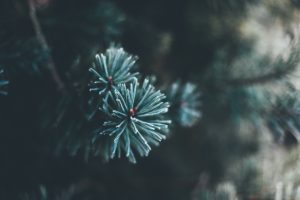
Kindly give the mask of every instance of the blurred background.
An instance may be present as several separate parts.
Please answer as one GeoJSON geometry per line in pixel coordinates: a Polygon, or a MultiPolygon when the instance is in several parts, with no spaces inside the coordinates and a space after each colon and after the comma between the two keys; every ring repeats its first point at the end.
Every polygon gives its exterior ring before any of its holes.
{"type": "Polygon", "coordinates": [[[0,97],[0,199],[88,200],[101,199],[156,200],[249,199],[300,199],[300,181],[298,171],[300,129],[299,84],[299,48],[300,2],[296,0],[155,0],[149,1],[125,0],[0,0],[0,65],[4,70],[3,77],[10,82],[4,89],[7,95],[0,97]],[[191,82],[197,86],[197,92],[201,92],[201,118],[194,126],[186,128],[173,124],[169,138],[153,149],[148,157],[137,159],[137,164],[130,163],[124,158],[103,162],[102,156],[91,156],[89,152],[88,137],[92,130],[99,125],[99,121],[88,122],[85,117],[90,111],[87,103],[90,96],[87,88],[90,78],[88,70],[96,53],[103,52],[112,44],[121,45],[128,53],[139,56],[138,67],[142,77],[153,75],[157,77],[157,86],[164,89],[174,81],[191,82]],[[57,90],[63,82],[66,91],[57,90]],[[52,65],[56,66],[56,71],[50,70],[52,65]]]}

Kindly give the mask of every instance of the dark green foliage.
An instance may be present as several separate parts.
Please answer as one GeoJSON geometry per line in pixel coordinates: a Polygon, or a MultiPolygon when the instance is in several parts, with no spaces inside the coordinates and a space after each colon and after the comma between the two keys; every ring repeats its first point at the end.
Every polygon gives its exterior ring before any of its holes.
{"type": "Polygon", "coordinates": [[[41,71],[44,71],[44,64],[47,59],[49,52],[45,52],[40,46],[40,45],[35,38],[29,38],[22,40],[16,40],[16,42],[14,38],[8,40],[5,44],[1,46],[0,51],[0,63],[14,73],[18,73],[19,71],[23,71],[23,73],[36,74],[40,74],[41,71]]]}
{"type": "Polygon", "coordinates": [[[41,12],[41,21],[46,32],[45,34],[55,49],[53,53],[57,59],[66,58],[56,62],[63,64],[62,68],[65,68],[64,64],[68,61],[68,63],[73,62],[73,60],[82,55],[89,57],[101,48],[104,48],[112,42],[119,42],[123,32],[123,25],[126,19],[124,15],[120,9],[117,8],[113,2],[92,0],[85,1],[77,0],[68,0],[64,1],[56,1],[51,4],[50,5],[46,12],[41,12]]]}
{"type": "Polygon", "coordinates": [[[255,159],[247,158],[249,159],[244,159],[239,162],[232,165],[230,169],[226,178],[228,180],[232,182],[236,189],[236,192],[241,199],[249,199],[254,198],[261,192],[263,192],[262,187],[261,189],[262,185],[260,182],[261,175],[255,159]]]}
{"type": "Polygon", "coordinates": [[[35,196],[27,194],[21,196],[21,199],[24,200],[45,200],[49,199],[47,197],[47,192],[45,188],[46,187],[40,186],[39,191],[39,193],[35,196]]]}
{"type": "Polygon", "coordinates": [[[21,195],[21,196],[20,200],[71,200],[76,198],[76,197],[75,193],[74,188],[71,187],[71,188],[65,191],[61,192],[56,192],[60,194],[58,194],[50,195],[45,186],[41,185],[39,188],[39,191],[35,194],[29,194],[21,195]]]}
{"type": "Polygon", "coordinates": [[[0,98],[0,156],[1,160],[0,181],[0,199],[14,199],[22,194],[29,194],[24,198],[46,200],[84,199],[181,200],[190,198],[197,185],[199,174],[208,173],[211,182],[200,186],[193,199],[238,199],[257,198],[256,188],[260,187],[256,163],[239,164],[243,157],[260,152],[260,147],[278,146],[266,139],[265,121],[277,140],[295,144],[299,134],[298,91],[281,91],[283,85],[292,78],[296,79],[299,59],[297,23],[299,10],[297,1],[287,0],[210,0],[165,1],[111,0],[2,0],[0,4],[0,65],[4,67],[4,77],[0,82],[0,90],[9,91],[7,96],[0,98]],[[140,56],[139,69],[134,68],[137,58],[117,46],[108,47],[114,43],[123,45],[126,50],[140,56]],[[151,155],[138,161],[138,165],[131,165],[127,159],[135,163],[136,157],[148,155],[151,149],[151,155]],[[165,84],[178,79],[183,80],[169,87],[165,84]],[[71,185],[76,185],[75,190],[61,191],[71,185]],[[157,78],[156,82],[146,77],[153,73],[157,78]],[[158,149],[152,147],[169,137],[158,149]],[[31,195],[41,184],[45,185],[36,194],[31,195]],[[57,87],[57,76],[64,87],[57,87]],[[275,56],[269,50],[278,50],[279,54],[275,56]],[[161,86],[166,89],[164,94],[158,90],[161,86]],[[9,90],[5,90],[8,82],[2,80],[9,80],[9,90]],[[123,158],[109,160],[119,156],[123,158]],[[231,165],[233,172],[227,169],[231,165]],[[289,48],[293,43],[295,48],[289,48]]]}
{"type": "Polygon", "coordinates": [[[225,193],[221,192],[215,192],[208,190],[203,190],[202,192],[201,190],[200,196],[199,194],[198,200],[231,200],[231,199],[230,195],[229,195],[224,192],[225,193]]]}
{"type": "Polygon", "coordinates": [[[243,1],[235,0],[207,0],[207,4],[209,5],[217,11],[224,11],[239,9],[245,9],[245,8],[248,4],[256,2],[258,0],[247,0],[243,1]]]}
{"type": "Polygon", "coordinates": [[[237,198],[236,193],[235,189],[236,190],[235,186],[232,183],[228,182],[222,182],[224,183],[220,183],[216,188],[209,188],[204,185],[198,185],[199,188],[196,188],[196,191],[194,191],[193,198],[193,200],[236,200],[237,198]]]}

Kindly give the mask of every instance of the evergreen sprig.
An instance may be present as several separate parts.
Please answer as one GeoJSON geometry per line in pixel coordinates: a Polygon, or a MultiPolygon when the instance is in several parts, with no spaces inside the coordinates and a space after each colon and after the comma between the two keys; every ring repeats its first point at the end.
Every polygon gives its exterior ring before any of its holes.
{"type": "Polygon", "coordinates": [[[170,109],[175,122],[182,126],[187,127],[193,126],[201,117],[202,114],[200,110],[201,101],[200,100],[201,94],[197,89],[196,85],[195,85],[191,83],[182,84],[178,81],[174,83],[173,83],[169,89],[167,90],[167,94],[168,100],[171,104],[171,108],[170,109]]]}
{"type": "Polygon", "coordinates": [[[96,54],[95,59],[93,66],[88,70],[94,75],[94,79],[89,90],[97,92],[101,95],[105,96],[108,92],[116,88],[116,86],[120,84],[125,83],[132,81],[139,74],[130,72],[134,66],[138,58],[137,56],[133,56],[125,52],[123,48],[111,47],[107,49],[105,54],[96,54]]]}
{"type": "Polygon", "coordinates": [[[108,135],[111,146],[107,149],[110,159],[114,158],[116,154],[120,157],[122,149],[130,161],[134,163],[136,162],[134,151],[138,152],[140,156],[148,156],[151,149],[150,145],[157,145],[165,138],[168,131],[168,126],[171,122],[171,120],[164,119],[163,114],[168,113],[169,103],[164,101],[167,97],[158,90],[157,91],[147,78],[144,81],[140,88],[138,81],[135,77],[134,81],[128,85],[124,84],[125,83],[119,85],[109,92],[105,99],[101,109],[108,119],[103,124],[103,129],[99,132],[95,138],[96,140],[99,136],[108,135]]]}

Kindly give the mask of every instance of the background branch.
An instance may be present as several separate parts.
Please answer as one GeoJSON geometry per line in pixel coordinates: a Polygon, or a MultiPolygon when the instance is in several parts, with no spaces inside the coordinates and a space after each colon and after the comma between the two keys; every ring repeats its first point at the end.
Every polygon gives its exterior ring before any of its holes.
{"type": "MultiPolygon", "coordinates": [[[[35,3],[34,0],[28,0],[30,18],[33,24],[33,27],[35,31],[37,39],[41,46],[43,50],[49,52],[49,46],[43,33],[39,22],[37,18],[36,11],[35,3]]],[[[58,72],[55,66],[52,55],[50,54],[49,54],[47,62],[47,67],[49,70],[54,81],[57,85],[57,88],[60,90],[64,88],[65,87],[63,82],[60,77],[58,72]]]]}

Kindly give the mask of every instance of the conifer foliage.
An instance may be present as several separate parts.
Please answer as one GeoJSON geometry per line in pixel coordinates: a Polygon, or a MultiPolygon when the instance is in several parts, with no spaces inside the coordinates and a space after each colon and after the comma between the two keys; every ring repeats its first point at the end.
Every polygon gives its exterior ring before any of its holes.
{"type": "Polygon", "coordinates": [[[200,110],[201,102],[200,100],[201,94],[195,84],[190,83],[182,84],[178,81],[174,83],[173,83],[167,91],[169,101],[171,102],[171,115],[175,118],[174,121],[175,121],[180,125],[184,127],[190,127],[194,125],[201,118],[201,114],[200,110]]]}
{"type": "Polygon", "coordinates": [[[184,1],[92,0],[0,0],[0,157],[1,161],[0,180],[0,199],[45,200],[92,200],[97,199],[110,200],[119,199],[142,200],[190,200],[289,199],[300,199],[297,173],[300,169],[299,149],[300,137],[300,63],[299,33],[300,9],[298,0],[188,0],[184,1]]]}
{"type": "Polygon", "coordinates": [[[103,151],[104,157],[112,159],[117,155],[121,158],[121,152],[124,151],[125,155],[131,162],[135,163],[136,159],[134,155],[135,150],[141,156],[148,156],[151,149],[151,145],[158,145],[161,141],[165,139],[169,131],[169,127],[171,120],[167,118],[165,114],[169,111],[170,104],[165,100],[170,99],[176,103],[181,102],[181,106],[177,107],[177,115],[183,122],[179,125],[191,125],[196,121],[192,118],[198,118],[200,114],[198,110],[198,94],[191,95],[196,89],[194,85],[188,84],[179,89],[177,84],[173,86],[168,98],[161,91],[156,89],[147,77],[141,84],[137,78],[138,73],[130,73],[136,61],[137,57],[131,55],[124,51],[122,48],[111,47],[107,49],[105,54],[97,54],[92,68],[88,70],[93,73],[95,79],[92,83],[90,90],[100,96],[98,104],[100,110],[104,115],[105,121],[97,131],[93,141],[100,140],[107,140],[103,151]],[[182,103],[187,100],[187,104],[182,103]],[[105,135],[109,137],[100,137],[105,135]]]}
{"type": "Polygon", "coordinates": [[[147,156],[151,149],[150,144],[157,145],[164,139],[166,139],[166,134],[168,131],[168,126],[171,122],[171,121],[162,117],[162,115],[168,112],[169,104],[168,102],[163,102],[166,96],[156,89],[150,84],[148,79],[145,79],[140,87],[136,78],[134,81],[127,86],[125,84],[121,84],[111,92],[109,94],[104,100],[102,110],[109,119],[103,123],[104,128],[98,135],[109,135],[113,141],[110,150],[110,157],[113,158],[116,153],[120,156],[121,149],[125,150],[125,154],[131,162],[136,162],[133,150],[134,149],[142,156],[147,156]]]}
{"type": "Polygon", "coordinates": [[[95,79],[91,85],[90,91],[95,91],[99,93],[99,95],[105,95],[109,93],[107,92],[116,88],[119,84],[126,83],[132,81],[138,74],[137,72],[133,73],[131,72],[137,60],[136,56],[129,55],[123,48],[111,47],[106,50],[105,54],[96,54],[95,59],[93,66],[88,70],[94,75],[95,79]]]}

